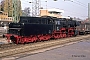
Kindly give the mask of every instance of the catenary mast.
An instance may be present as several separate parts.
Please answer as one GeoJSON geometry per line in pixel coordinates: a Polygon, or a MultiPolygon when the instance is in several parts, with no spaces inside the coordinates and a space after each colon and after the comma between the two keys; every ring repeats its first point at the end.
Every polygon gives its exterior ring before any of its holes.
{"type": "Polygon", "coordinates": [[[90,3],[88,3],[88,18],[90,22],[90,3]]]}
{"type": "Polygon", "coordinates": [[[33,17],[38,16],[39,16],[39,12],[41,1],[39,0],[32,0],[32,16],[35,16],[33,17]]]}

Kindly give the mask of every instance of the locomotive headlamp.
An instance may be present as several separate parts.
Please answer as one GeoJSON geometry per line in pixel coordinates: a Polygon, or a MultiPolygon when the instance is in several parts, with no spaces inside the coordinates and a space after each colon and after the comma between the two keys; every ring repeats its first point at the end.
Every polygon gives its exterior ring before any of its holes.
{"type": "Polygon", "coordinates": [[[5,27],[4,25],[4,29],[7,29],[6,25],[5,27]]]}
{"type": "Polygon", "coordinates": [[[85,28],[81,29],[84,30],[84,29],[85,28]]]}
{"type": "Polygon", "coordinates": [[[20,31],[19,29],[18,31],[20,31]]]}
{"type": "Polygon", "coordinates": [[[23,25],[25,24],[23,23],[22,23],[23,25]]]}

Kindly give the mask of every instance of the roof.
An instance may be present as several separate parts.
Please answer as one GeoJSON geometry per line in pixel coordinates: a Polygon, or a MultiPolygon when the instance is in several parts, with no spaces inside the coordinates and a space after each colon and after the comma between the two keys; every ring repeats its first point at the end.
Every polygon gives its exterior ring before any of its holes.
{"type": "Polygon", "coordinates": [[[63,13],[64,11],[65,10],[55,9],[39,9],[42,10],[48,10],[50,12],[58,12],[63,13]]]}
{"type": "Polygon", "coordinates": [[[70,19],[70,17],[61,16],[63,17],[60,18],[63,18],[70,19]]]}

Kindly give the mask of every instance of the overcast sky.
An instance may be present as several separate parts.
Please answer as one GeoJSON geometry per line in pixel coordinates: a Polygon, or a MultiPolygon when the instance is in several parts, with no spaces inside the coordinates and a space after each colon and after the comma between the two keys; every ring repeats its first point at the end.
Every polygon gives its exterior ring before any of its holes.
{"type": "MultiPolygon", "coordinates": [[[[64,16],[69,16],[74,17],[78,17],[82,19],[84,19],[88,17],[88,3],[90,3],[90,0],[73,0],[73,2],[71,1],[57,0],[56,2],[52,0],[47,0],[47,8],[58,8],[64,10],[64,13],[61,14],[64,16]]],[[[24,7],[28,7],[32,8],[32,4],[28,3],[29,1],[33,1],[31,0],[21,0],[22,5],[22,9],[26,8],[24,7]]],[[[46,4],[45,0],[41,0],[41,6],[44,8],[46,8],[46,4]]]]}

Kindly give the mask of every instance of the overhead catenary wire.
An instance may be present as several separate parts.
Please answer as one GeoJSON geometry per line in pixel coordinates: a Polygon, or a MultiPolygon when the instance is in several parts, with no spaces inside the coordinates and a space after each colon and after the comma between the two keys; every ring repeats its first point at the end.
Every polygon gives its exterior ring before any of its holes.
{"type": "Polygon", "coordinates": [[[63,0],[65,1],[69,1],[76,4],[85,8],[88,8],[85,4],[80,2],[81,1],[76,0],[72,1],[73,0],[63,0]]]}
{"type": "MultiPolygon", "coordinates": [[[[66,1],[69,1],[77,5],[79,5],[78,7],[81,6],[80,8],[83,7],[84,10],[87,10],[89,8],[86,6],[87,5],[77,0],[72,1],[72,0],[66,0],[66,1]]],[[[87,18],[87,16],[84,16],[85,17],[87,18]]],[[[65,1],[65,0],[64,0],[65,1]]],[[[83,17],[83,16],[82,17],[83,17]]]]}
{"type": "Polygon", "coordinates": [[[77,4],[83,7],[88,8],[88,7],[84,5],[77,1],[78,2],[74,2],[73,0],[73,3],[77,4]]]}
{"type": "MultiPolygon", "coordinates": [[[[68,13],[72,13],[71,14],[75,15],[78,14],[76,15],[82,17],[85,16],[83,17],[88,17],[83,15],[85,14],[74,11],[70,11],[63,9],[68,13]],[[82,15],[82,16],[81,16],[81,15],[82,15]]],[[[73,3],[77,4],[85,8],[88,8],[84,6],[83,3],[82,3],[79,1],[77,1],[75,0],[73,3]]],[[[29,2],[31,1],[28,1],[24,0],[25,3],[29,3],[30,4],[29,2]]],[[[49,6],[47,5],[47,7],[48,7],[57,8],[55,7],[49,6]]],[[[44,5],[42,6],[46,6],[46,5],[41,4],[41,6],[44,5]]],[[[45,8],[46,8],[46,7],[45,7],[45,8]]]]}
{"type": "MultiPolygon", "coordinates": [[[[76,15],[74,14],[77,14],[77,16],[81,16],[80,15],[84,16],[84,14],[79,12],[73,11],[66,10],[64,9],[60,9],[63,10],[66,12],[76,15]]],[[[54,8],[56,7],[49,6],[48,7],[54,8]]],[[[44,6],[47,6],[43,4],[41,4],[44,6]]]]}
{"type": "Polygon", "coordinates": [[[84,6],[88,7],[87,6],[87,5],[77,0],[74,1],[76,1],[84,6]]]}

